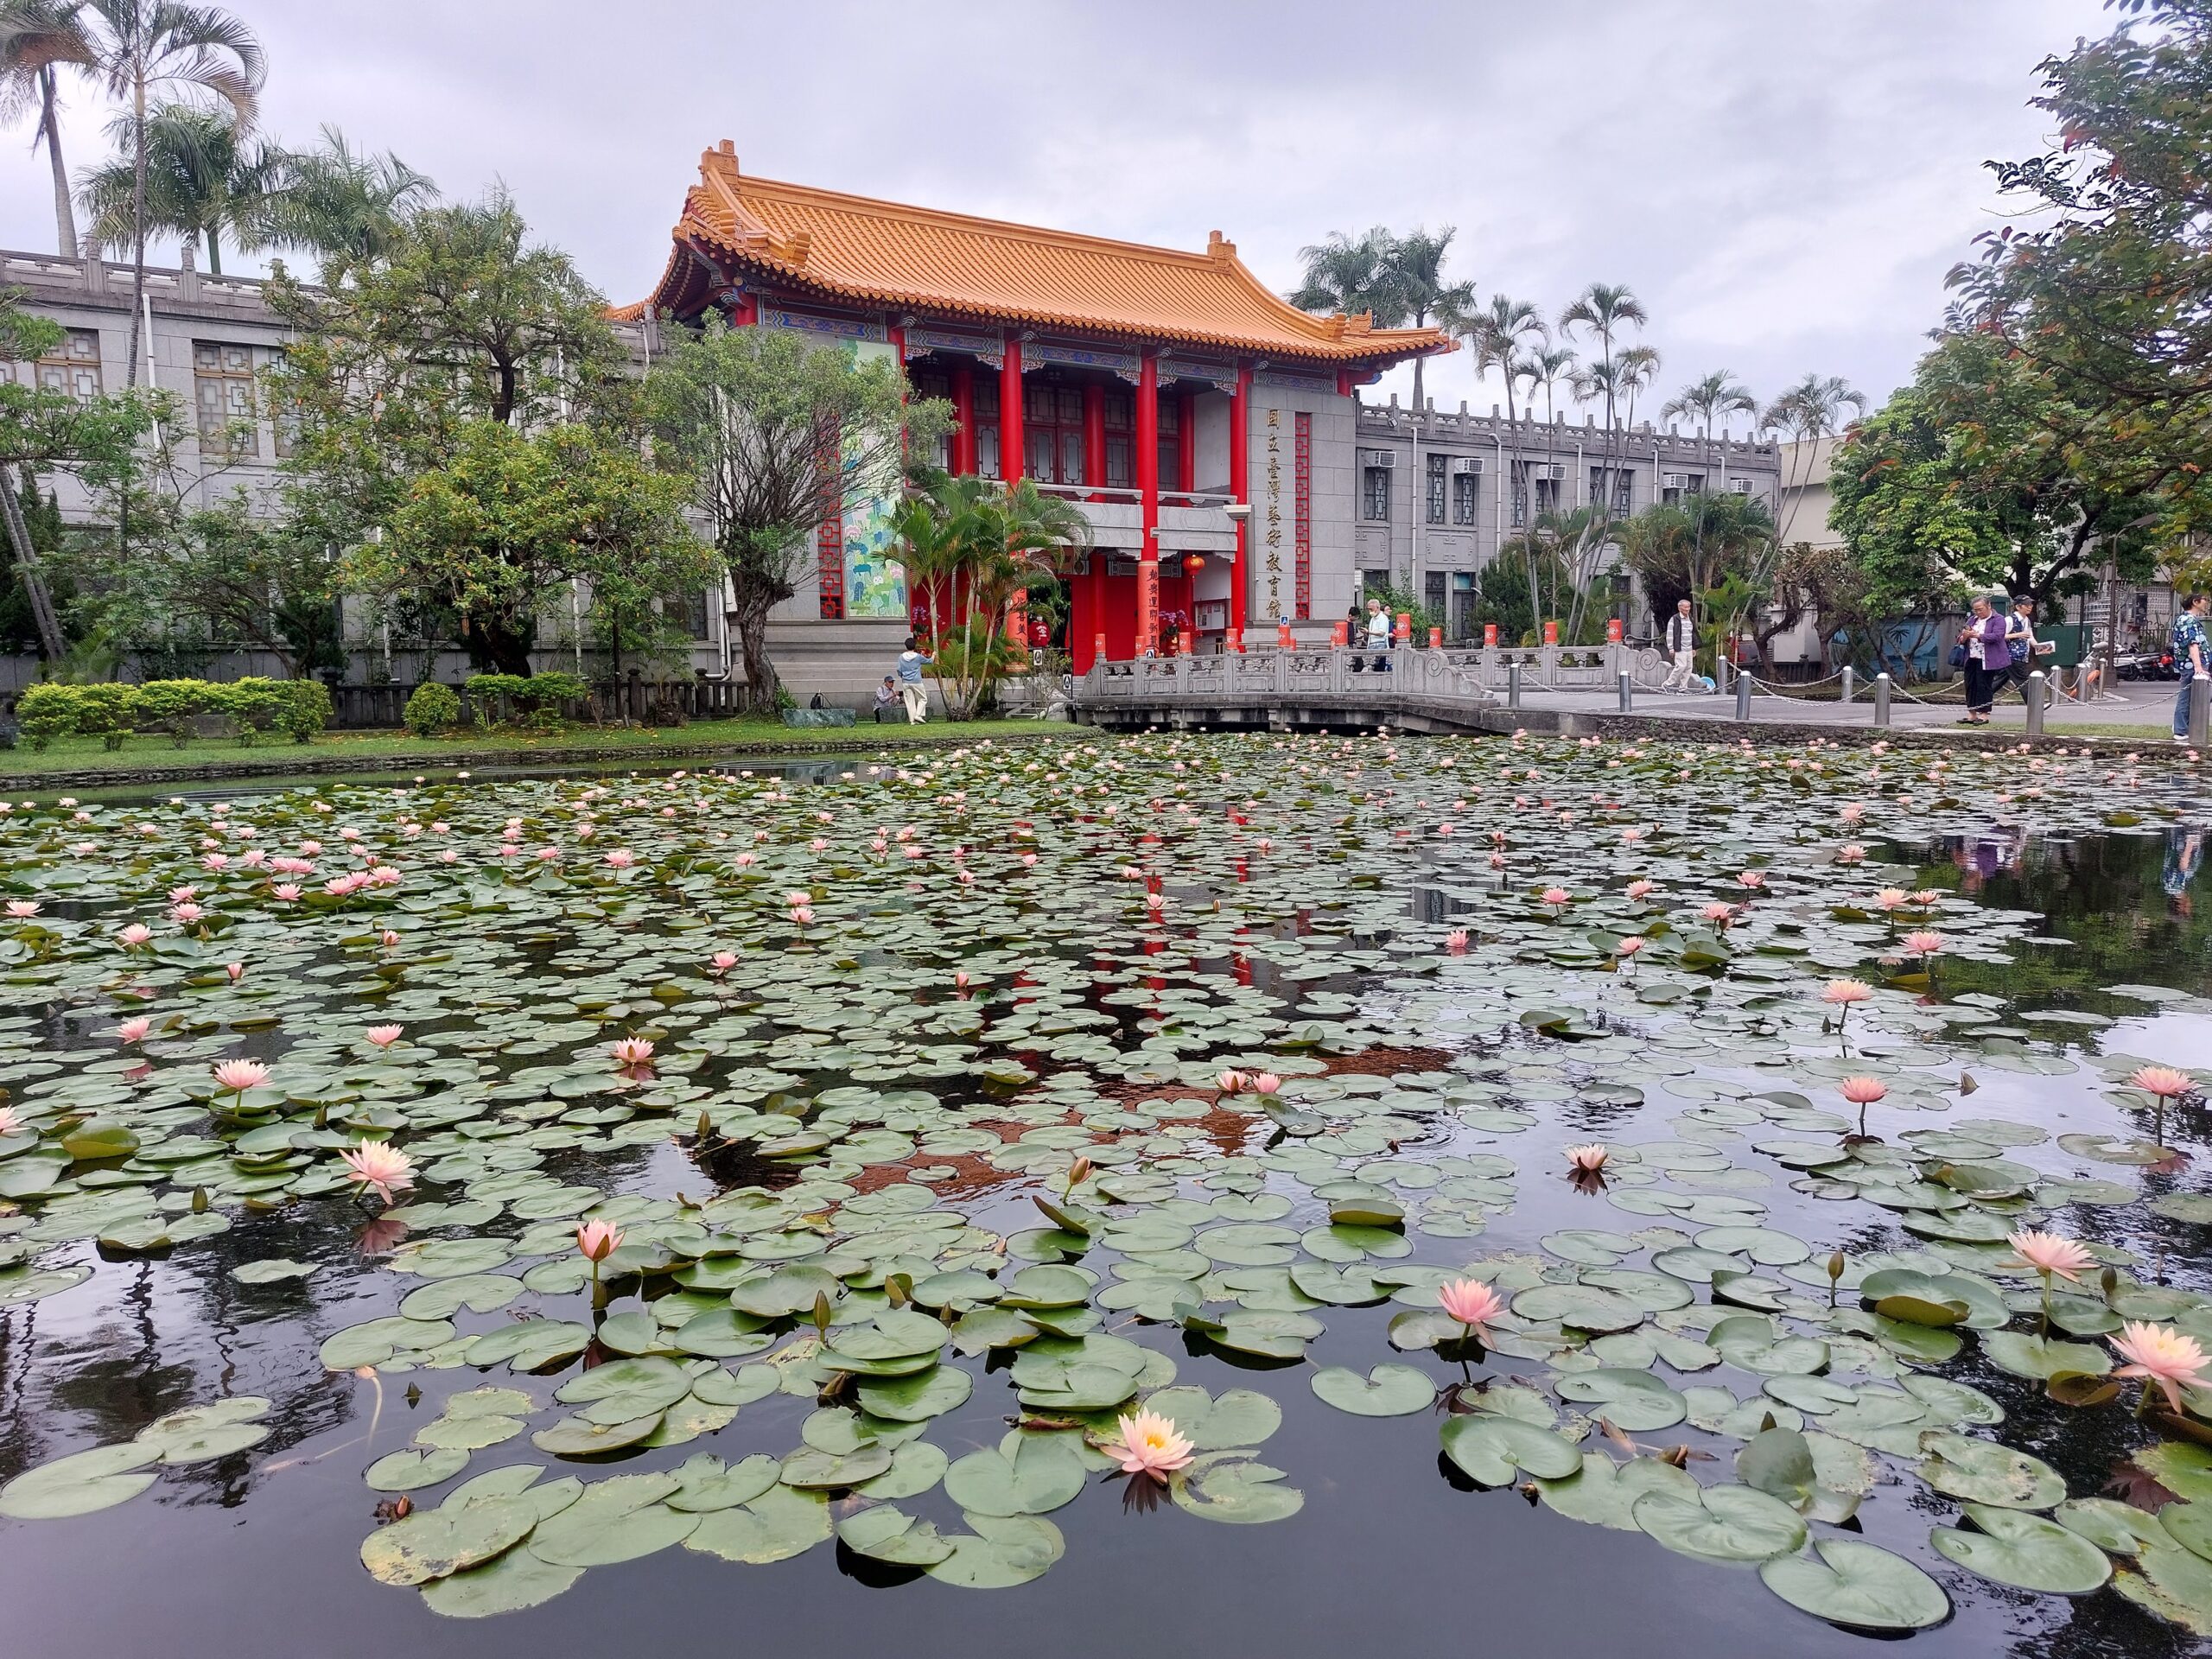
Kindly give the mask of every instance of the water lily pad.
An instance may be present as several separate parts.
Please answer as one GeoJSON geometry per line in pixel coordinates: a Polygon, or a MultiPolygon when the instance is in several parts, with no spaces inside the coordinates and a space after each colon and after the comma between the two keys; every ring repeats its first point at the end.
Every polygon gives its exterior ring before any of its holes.
{"type": "Polygon", "coordinates": [[[966,1517],[971,1533],[944,1535],[952,1548],[949,1554],[927,1567],[928,1575],[944,1583],[973,1589],[1010,1588],[1031,1581],[1046,1571],[1064,1554],[1065,1543],[1057,1528],[1041,1517],[1027,1516],[1003,1517],[973,1516],[966,1517]]]}
{"type": "Polygon", "coordinates": [[[1997,1444],[1943,1430],[1924,1432],[1920,1441],[1923,1456],[1917,1472],[1929,1485],[1950,1496],[1986,1505],[2035,1510],[2050,1509],[2067,1496],[2064,1478],[2043,1460],[1997,1444]]]}
{"type": "Polygon", "coordinates": [[[579,1567],[609,1565],[639,1558],[683,1541],[702,1521],[698,1513],[675,1510],[663,1501],[682,1486],[680,1477],[671,1473],[617,1476],[587,1484],[582,1496],[551,1519],[541,1522],[531,1537],[530,1552],[550,1564],[579,1567]]]}
{"type": "Polygon", "coordinates": [[[20,1520],[61,1519],[95,1512],[127,1500],[152,1484],[158,1474],[151,1466],[162,1459],[161,1447],[128,1442],[70,1454],[31,1468],[0,1487],[0,1516],[20,1520]]]}
{"type": "Polygon", "coordinates": [[[1345,1367],[1330,1366],[1318,1370],[1310,1380],[1313,1393],[1325,1402],[1350,1414],[1368,1416],[1391,1416],[1410,1414],[1428,1409],[1434,1403],[1435,1386],[1427,1374],[1413,1367],[1386,1363],[1375,1366],[1365,1377],[1345,1367]]]}
{"type": "Polygon", "coordinates": [[[459,1472],[469,1461],[469,1451],[455,1448],[420,1451],[397,1451],[374,1461],[365,1472],[365,1481],[372,1491],[392,1492],[411,1491],[438,1484],[459,1472]]]}
{"type": "Polygon", "coordinates": [[[822,1494],[779,1484],[740,1507],[721,1509],[703,1516],[684,1541],[685,1548],[734,1561],[764,1564],[796,1556],[833,1535],[833,1522],[830,1503],[822,1494]]]}
{"type": "Polygon", "coordinates": [[[1062,1506],[1081,1493],[1085,1474],[1070,1437],[1062,1434],[1029,1433],[1020,1435],[1011,1458],[995,1448],[983,1448],[953,1461],[944,1475],[946,1495],[967,1512],[994,1516],[1041,1515],[1062,1506]]]}
{"type": "Polygon", "coordinates": [[[1442,1444],[1446,1456],[1478,1485],[1498,1486],[1512,1484],[1516,1470],[1537,1478],[1562,1478],[1580,1471],[1583,1455],[1575,1445],[1546,1428],[1504,1416],[1481,1414],[1452,1418],[1442,1426],[1442,1444]]]}
{"type": "Polygon", "coordinates": [[[1850,1628],[1881,1630],[1917,1630],[1942,1622],[1950,1612],[1949,1599],[1933,1579],[1912,1563],[1879,1547],[1848,1539],[1824,1538],[1813,1541],[1818,1559],[1797,1554],[1768,1560],[1759,1567],[1762,1581],[1782,1599],[1813,1616],[1850,1628]]]}
{"type": "Polygon", "coordinates": [[[486,1562],[526,1537],[538,1522],[538,1509],[527,1497],[515,1496],[461,1502],[453,1497],[436,1509],[418,1511],[371,1535],[360,1549],[362,1563],[382,1582],[397,1585],[416,1585],[486,1562]]]}
{"type": "Polygon", "coordinates": [[[1719,1562],[1755,1562],[1800,1549],[1808,1535],[1804,1522],[1791,1505],[1766,1492],[1740,1484],[1703,1488],[1695,1498],[1663,1492],[1649,1492],[1636,1502],[1631,1511],[1637,1526],[1670,1550],[1700,1560],[1719,1562]]]}
{"type": "Polygon", "coordinates": [[[1991,1580],[2021,1589],[2072,1595],[2085,1594],[2101,1586],[2111,1575],[2111,1563],[2103,1550],[2065,1526],[2017,1510],[1968,1503],[1964,1512],[1976,1529],[1936,1528],[1929,1535],[1932,1547],[1948,1560],[1991,1580]]]}

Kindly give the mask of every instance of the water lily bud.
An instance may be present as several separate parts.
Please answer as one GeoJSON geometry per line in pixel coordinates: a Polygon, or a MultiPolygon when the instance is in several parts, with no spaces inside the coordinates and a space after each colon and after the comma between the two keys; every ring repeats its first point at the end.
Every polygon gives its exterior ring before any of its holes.
{"type": "Polygon", "coordinates": [[[818,1332],[825,1337],[832,1319],[832,1308],[826,1294],[818,1291],[815,1299],[811,1314],[812,1321],[818,1332]]]}
{"type": "Polygon", "coordinates": [[[2100,1275],[2100,1286],[2105,1299],[2108,1301],[2115,1294],[2119,1281],[2116,1269],[2107,1265],[2100,1275]]]}
{"type": "Polygon", "coordinates": [[[1843,1253],[1838,1251],[1832,1254],[1827,1263],[1827,1273],[1832,1282],[1840,1281],[1845,1272],[1846,1263],[1843,1253]]]}
{"type": "Polygon", "coordinates": [[[1071,1165],[1068,1178],[1068,1186],[1071,1189],[1084,1181],[1091,1174],[1093,1167],[1091,1160],[1086,1155],[1078,1155],[1071,1165]]]}
{"type": "Polygon", "coordinates": [[[194,1214],[206,1213],[210,1206],[209,1195],[205,1186],[194,1186],[191,1195],[191,1211],[194,1214]]]}

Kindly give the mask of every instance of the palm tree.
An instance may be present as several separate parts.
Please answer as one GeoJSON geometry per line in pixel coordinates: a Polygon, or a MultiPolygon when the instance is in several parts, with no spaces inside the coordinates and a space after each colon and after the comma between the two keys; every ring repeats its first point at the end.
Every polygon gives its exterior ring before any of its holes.
{"type": "Polygon", "coordinates": [[[1390,286],[1388,263],[1395,239],[1387,229],[1378,225],[1355,239],[1332,231],[1324,242],[1299,250],[1306,269],[1302,285],[1288,296],[1290,304],[1310,312],[1352,315],[1368,312],[1378,327],[1395,326],[1403,317],[1400,299],[1390,286]]]}
{"type": "Polygon", "coordinates": [[[1470,341],[1478,374],[1497,368],[1504,382],[1509,422],[1518,423],[1514,395],[1517,380],[1525,375],[1527,360],[1522,357],[1522,347],[1529,342],[1548,340],[1548,332],[1536,305],[1494,295],[1486,308],[1465,319],[1456,332],[1470,341]]]}
{"type": "Polygon", "coordinates": [[[1841,378],[1808,373],[1802,381],[1783,391],[1758,417],[1760,429],[1786,433],[1794,446],[1785,490],[1787,502],[1777,544],[1788,546],[1802,486],[1808,481],[1820,440],[1838,435],[1845,428],[1844,410],[1848,408],[1856,415],[1864,415],[1867,399],[1841,378]]]}
{"type": "Polygon", "coordinates": [[[1729,370],[1719,369],[1685,385],[1661,409],[1660,418],[1668,421],[1696,419],[1700,437],[1708,436],[1711,427],[1730,413],[1756,414],[1758,406],[1749,390],[1735,380],[1729,370]]]}
{"type": "Polygon", "coordinates": [[[197,89],[212,93],[229,105],[241,137],[251,129],[265,68],[261,48],[251,30],[219,8],[168,0],[84,0],[79,16],[87,26],[87,71],[111,99],[128,105],[133,166],[133,302],[129,338],[126,385],[137,385],[143,311],[149,107],[159,94],[197,89]]]}
{"type": "MultiPolygon", "coordinates": [[[[284,168],[283,154],[265,143],[243,138],[226,112],[170,103],[150,111],[145,125],[144,223],[148,231],[172,232],[186,241],[205,240],[210,274],[220,276],[222,238],[226,232],[242,251],[263,245],[262,225],[284,168]]],[[[79,194],[91,221],[92,234],[110,249],[130,247],[137,230],[137,170],[128,150],[84,176],[79,194]]],[[[113,124],[118,142],[128,143],[132,122],[120,117],[113,124]]]]}
{"type": "MultiPolygon", "coordinates": [[[[1458,333],[1477,302],[1472,282],[1446,283],[1441,266],[1457,231],[1448,225],[1433,235],[1418,226],[1405,237],[1390,238],[1383,263],[1383,283],[1396,296],[1395,322],[1426,327],[1433,318],[1448,333],[1458,333]]],[[[1414,358],[1414,408],[1417,412],[1424,408],[1423,356],[1414,358]]]]}
{"type": "Polygon", "coordinates": [[[66,66],[83,66],[89,60],[89,45],[77,20],[78,5],[72,0],[0,0],[0,119],[11,123],[35,107],[38,113],[33,140],[34,150],[43,142],[48,150],[53,175],[58,239],[62,255],[74,257],[79,252],[67,173],[61,153],[58,122],[58,68],[66,66]]]}
{"type": "Polygon", "coordinates": [[[434,182],[388,152],[378,156],[353,151],[339,128],[323,127],[317,149],[288,154],[281,188],[271,196],[264,231],[270,243],[307,250],[329,258],[375,259],[388,253],[410,214],[438,196],[434,182]]]}
{"type": "Polygon", "coordinates": [[[1558,324],[1563,337],[1572,340],[1577,329],[1586,329],[1596,338],[1599,349],[1595,368],[1602,365],[1603,372],[1593,383],[1603,394],[1606,407],[1606,422],[1609,435],[1615,429],[1616,401],[1621,388],[1615,370],[1616,338],[1630,327],[1640,328],[1649,321],[1645,309],[1626,286],[1594,283],[1561,311],[1558,324]]]}

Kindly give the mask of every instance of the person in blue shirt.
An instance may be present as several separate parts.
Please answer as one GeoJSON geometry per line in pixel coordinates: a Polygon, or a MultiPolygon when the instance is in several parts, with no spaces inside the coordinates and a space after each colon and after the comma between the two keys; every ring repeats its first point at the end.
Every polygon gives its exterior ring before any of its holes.
{"type": "Polygon", "coordinates": [[[909,723],[925,723],[927,705],[927,692],[923,682],[922,669],[934,661],[934,657],[922,652],[916,639],[910,636],[895,664],[899,694],[905,705],[909,723]]]}
{"type": "Polygon", "coordinates": [[[2193,593],[2188,595],[2172,628],[2171,645],[2181,679],[2173,714],[2173,741],[2183,742],[2189,737],[2190,690],[2194,679],[2212,673],[2212,643],[2209,643],[2204,621],[2209,598],[2202,593],[2193,593]]]}

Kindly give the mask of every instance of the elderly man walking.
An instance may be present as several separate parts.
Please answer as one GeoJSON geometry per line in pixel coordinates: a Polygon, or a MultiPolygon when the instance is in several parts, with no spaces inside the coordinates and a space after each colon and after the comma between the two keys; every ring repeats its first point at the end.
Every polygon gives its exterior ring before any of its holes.
{"type": "Polygon", "coordinates": [[[1678,601],[1675,613],[1669,620],[1664,631],[1664,647],[1673,666],[1662,688],[1667,691],[1686,692],[1695,672],[1695,626],[1691,600],[1685,598],[1678,601]]]}

